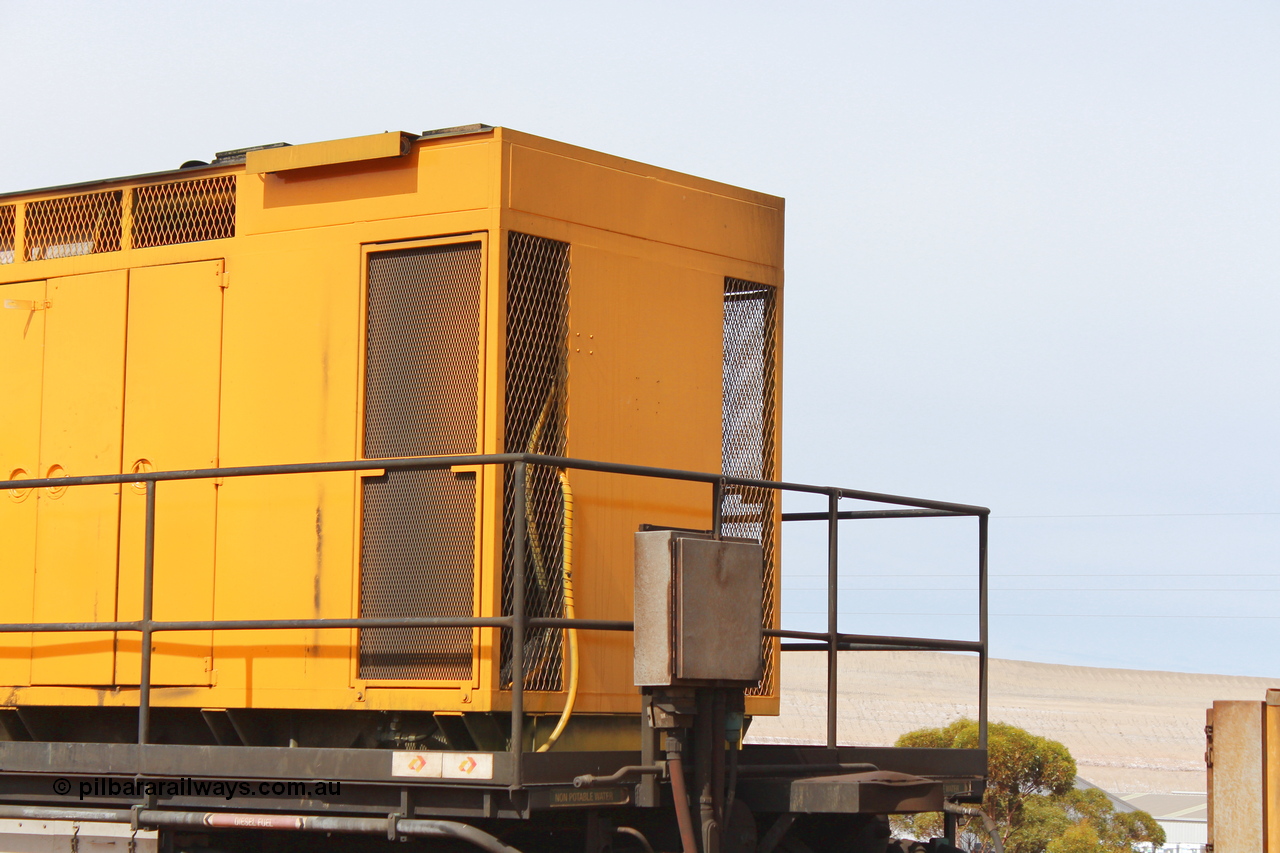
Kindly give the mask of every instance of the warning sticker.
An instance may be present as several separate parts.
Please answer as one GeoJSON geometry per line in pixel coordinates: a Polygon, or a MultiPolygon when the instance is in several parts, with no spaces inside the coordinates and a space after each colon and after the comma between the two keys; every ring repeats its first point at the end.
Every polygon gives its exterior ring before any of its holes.
{"type": "Polygon", "coordinates": [[[475,779],[493,779],[493,755],[489,753],[443,753],[443,778],[458,779],[470,778],[475,779]]]}
{"type": "Polygon", "coordinates": [[[403,777],[488,780],[493,778],[493,753],[465,753],[422,751],[409,752],[393,752],[391,776],[403,777]]]}
{"type": "Polygon", "coordinates": [[[442,754],[438,752],[420,751],[422,752],[392,752],[392,776],[403,777],[441,778],[442,769],[442,754]]]}

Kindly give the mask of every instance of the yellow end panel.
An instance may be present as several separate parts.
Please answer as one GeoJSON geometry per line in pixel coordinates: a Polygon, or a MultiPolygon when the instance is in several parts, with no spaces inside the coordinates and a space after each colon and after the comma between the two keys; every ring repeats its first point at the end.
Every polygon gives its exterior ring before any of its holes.
{"type": "Polygon", "coordinates": [[[519,145],[511,145],[510,208],[539,215],[770,266],[782,266],[782,209],[672,182],[649,175],[635,173],[519,145]]]}
{"type": "MultiPolygon", "coordinates": [[[[720,470],[720,420],[722,277],[658,264],[649,259],[606,252],[580,243],[571,248],[568,456],[708,472],[720,470]]],[[[712,495],[707,485],[570,471],[574,500],[574,593],[580,618],[632,619],[633,535],[642,523],[701,529],[710,528],[712,495]]],[[[634,694],[631,635],[594,632],[583,647],[582,694],[634,694]]]]}
{"type": "MultiPolygon", "coordinates": [[[[0,364],[6,376],[3,404],[0,408],[0,478],[13,479],[38,477],[45,318],[45,283],[40,281],[0,286],[0,364]]],[[[35,536],[38,494],[30,491],[0,493],[0,544],[5,588],[0,600],[0,620],[7,622],[31,622],[35,556],[35,536]]],[[[25,685],[30,683],[31,634],[9,634],[0,636],[0,685],[25,685]]]]}
{"type": "MultiPolygon", "coordinates": [[[[217,463],[223,265],[220,260],[134,269],[130,275],[125,391],[124,461],[125,471],[215,468],[217,463]]],[[[213,618],[213,588],[216,488],[212,480],[157,483],[154,617],[163,620],[205,620],[213,618]]],[[[141,619],[145,518],[145,489],[137,486],[124,489],[121,506],[119,618],[141,619]]],[[[211,632],[156,635],[151,677],[155,685],[208,685],[211,632]]],[[[120,634],[117,641],[116,684],[138,684],[140,673],[139,634],[120,634]]]]}
{"type": "MultiPolygon", "coordinates": [[[[48,281],[41,431],[41,475],[46,476],[120,473],[127,290],[127,273],[120,271],[52,279],[48,281]]],[[[112,485],[42,490],[38,512],[34,615],[35,621],[110,621],[115,615],[119,487],[112,485]]],[[[32,681],[36,684],[111,684],[113,679],[113,638],[111,634],[42,635],[33,639],[32,681]]]]}
{"type": "MultiPolygon", "coordinates": [[[[576,457],[709,472],[720,470],[722,276],[660,264],[650,259],[607,252],[581,242],[572,246],[569,359],[570,387],[570,454],[576,457]]],[[[709,493],[696,512],[709,522],[711,502],[709,493]]],[[[628,493],[639,481],[618,479],[628,493]]]]}

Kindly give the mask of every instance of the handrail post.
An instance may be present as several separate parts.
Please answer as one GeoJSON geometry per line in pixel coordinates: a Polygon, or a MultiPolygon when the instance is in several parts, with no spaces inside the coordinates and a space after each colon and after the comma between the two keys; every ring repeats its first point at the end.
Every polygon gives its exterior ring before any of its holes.
{"type": "Polygon", "coordinates": [[[978,559],[979,589],[979,640],[981,647],[979,655],[979,747],[985,749],[988,744],[988,627],[988,515],[984,513],[978,516],[978,559]]]}
{"type": "Polygon", "coordinates": [[[828,520],[828,611],[827,665],[828,669],[827,698],[827,748],[835,748],[837,744],[838,639],[838,533],[840,490],[833,490],[829,493],[828,520]]]}
{"type": "Polygon", "coordinates": [[[527,534],[525,513],[527,469],[526,462],[514,462],[513,477],[513,539],[512,570],[512,633],[511,740],[510,745],[512,772],[511,790],[519,790],[523,784],[522,764],[523,736],[524,647],[526,626],[525,600],[525,539],[527,534]]]}
{"type": "Polygon", "coordinates": [[[155,533],[156,492],[157,481],[149,479],[146,483],[145,502],[145,532],[141,639],[141,655],[138,716],[138,745],[147,745],[149,738],[151,683],[155,533]]]}
{"type": "Polygon", "coordinates": [[[723,521],[723,509],[725,490],[725,482],[723,478],[719,478],[713,483],[712,498],[713,502],[712,509],[712,534],[715,539],[720,539],[722,535],[723,521]]]}

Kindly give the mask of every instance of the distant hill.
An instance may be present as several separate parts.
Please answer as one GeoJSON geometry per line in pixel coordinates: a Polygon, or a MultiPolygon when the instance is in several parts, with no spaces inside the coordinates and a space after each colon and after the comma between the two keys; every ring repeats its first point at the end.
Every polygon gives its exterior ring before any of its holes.
{"type": "MultiPolygon", "coordinates": [[[[1267,687],[1280,687],[1280,679],[1052,665],[1008,660],[991,660],[990,720],[1011,723],[1066,744],[1077,761],[1081,777],[1111,792],[1205,791],[1204,740],[1205,709],[1216,699],[1263,699],[1267,687]]],[[[904,731],[942,725],[962,716],[977,717],[977,656],[926,652],[841,652],[838,735],[841,744],[890,745],[904,731]]],[[[825,738],[825,654],[813,652],[784,653],[782,716],[755,718],[746,739],[755,742],[822,742],[825,738]]]]}

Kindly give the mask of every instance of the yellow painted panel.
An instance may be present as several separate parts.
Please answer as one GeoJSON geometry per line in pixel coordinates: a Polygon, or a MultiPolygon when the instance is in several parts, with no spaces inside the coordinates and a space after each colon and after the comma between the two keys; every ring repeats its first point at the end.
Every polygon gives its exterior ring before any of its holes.
{"type": "Polygon", "coordinates": [[[503,142],[540,150],[567,158],[580,160],[614,170],[628,172],[688,187],[691,189],[739,199],[781,210],[786,202],[783,198],[733,185],[590,149],[500,126],[494,130],[503,142]]]}
{"type": "MultiPolygon", "coordinates": [[[[354,511],[352,476],[347,474],[228,479],[218,492],[217,568],[215,579],[215,619],[351,618],[354,575],[350,526],[354,511]]],[[[350,655],[355,632],[347,629],[238,631],[216,634],[213,656],[218,686],[245,689],[249,706],[257,707],[254,698],[260,688],[304,690],[315,687],[347,687],[350,682],[350,655]]]]}
{"type": "MultiPolygon", "coordinates": [[[[3,373],[4,401],[0,408],[0,479],[32,478],[38,475],[45,314],[45,283],[41,281],[0,286],[0,306],[7,302],[13,307],[0,307],[0,369],[3,373]]],[[[0,622],[31,622],[35,555],[35,534],[38,499],[36,492],[0,492],[0,575],[4,580],[4,595],[0,597],[0,622]]],[[[0,637],[0,684],[23,685],[30,683],[31,634],[7,634],[0,637]]]]}
{"type": "MultiPolygon", "coordinates": [[[[517,134],[506,161],[496,135],[417,143],[408,155],[239,177],[236,238],[37,262],[51,290],[93,280],[97,298],[117,292],[115,307],[97,305],[64,357],[55,343],[70,340],[55,309],[42,315],[50,330],[51,397],[46,410],[67,409],[67,387],[90,399],[75,447],[90,453],[98,431],[114,424],[116,444],[90,460],[73,460],[72,474],[128,469],[140,458],[159,468],[200,466],[202,455],[232,465],[352,459],[359,456],[361,357],[361,246],[508,228],[571,243],[569,451],[572,456],[711,471],[719,470],[722,281],[725,274],[780,285],[782,200],[517,134]],[[188,324],[211,315],[181,296],[210,257],[225,257],[229,286],[223,297],[221,411],[208,418],[210,325],[188,324]],[[172,312],[182,315],[182,340],[146,319],[172,312]],[[90,277],[78,274],[133,266],[127,301],[121,273],[90,277]],[[131,315],[125,356],[125,305],[131,315]],[[154,429],[157,411],[170,429],[154,429]]],[[[356,615],[358,600],[358,478],[348,474],[227,480],[212,499],[193,484],[160,485],[157,617],[261,618],[356,615]],[[164,592],[169,564],[184,566],[181,585],[164,592]],[[216,531],[205,526],[205,506],[216,508],[216,531]]],[[[158,705],[474,710],[505,707],[510,694],[492,689],[498,678],[496,630],[481,631],[475,690],[363,685],[354,679],[353,630],[219,633],[213,641],[213,674],[203,672],[205,638],[157,638],[157,654],[158,705]]],[[[575,587],[580,617],[631,618],[631,535],[641,522],[700,528],[710,526],[710,487],[575,472],[575,587]]],[[[56,518],[71,504],[35,495],[21,508],[41,516],[41,584],[44,619],[107,618],[99,589],[118,593],[121,618],[139,612],[141,495],[107,490],[104,505],[79,513],[100,531],[115,530],[114,506],[123,506],[120,585],[101,583],[105,564],[51,557],[97,553],[56,518]]],[[[583,638],[581,714],[635,712],[629,636],[586,631],[583,638]]],[[[484,297],[482,448],[499,451],[502,440],[505,237],[487,243],[494,287],[484,297]]],[[[498,612],[501,584],[501,478],[488,470],[480,478],[479,610],[498,612]]],[[[96,685],[136,681],[136,659],[124,634],[115,673],[67,654],[53,661],[42,639],[39,685],[96,685]]],[[[134,691],[105,694],[85,686],[39,686],[23,690],[20,702],[129,704],[134,691]]],[[[564,693],[527,695],[530,712],[558,711],[564,693]]],[[[35,265],[15,263],[0,274],[31,278],[35,265]]],[[[44,460],[67,445],[50,436],[44,460]]],[[[0,464],[6,459],[7,426],[0,436],[0,464]]],[[[17,670],[0,682],[27,683],[17,670]]]]}
{"type": "MultiPolygon", "coordinates": [[[[41,428],[41,472],[43,476],[108,474],[120,472],[127,273],[122,271],[51,279],[47,287],[46,337],[41,428]]],[[[111,621],[115,616],[119,487],[111,485],[42,490],[38,509],[34,615],[35,621],[111,621]]],[[[111,684],[113,679],[113,636],[107,632],[60,636],[48,635],[33,639],[32,681],[37,684],[111,684]]]]}
{"type": "MultiPolygon", "coordinates": [[[[230,284],[225,293],[220,459],[225,466],[354,459],[357,450],[361,256],[359,245],[323,231],[274,235],[269,250],[227,259],[230,284]]],[[[228,479],[219,490],[214,616],[219,619],[352,617],[356,477],[343,474],[228,479]]],[[[346,687],[350,682],[350,654],[354,631],[345,630],[225,632],[215,636],[214,663],[218,685],[247,688],[247,701],[254,704],[260,688],[346,687]]]]}
{"type": "Polygon", "coordinates": [[[509,206],[513,209],[735,258],[773,266],[782,265],[782,210],[660,179],[518,145],[512,145],[509,206]]]}
{"type": "Polygon", "coordinates": [[[661,264],[646,258],[601,251],[585,243],[572,245],[572,280],[570,292],[570,441],[573,453],[585,458],[712,472],[720,467],[723,277],[661,264]]]}
{"type": "Polygon", "coordinates": [[[782,269],[664,243],[658,243],[633,236],[551,219],[519,211],[503,210],[502,215],[503,227],[515,231],[534,234],[574,244],[587,244],[598,250],[627,255],[642,256],[653,262],[684,269],[694,270],[782,287],[782,269]]]}
{"type": "MultiPolygon", "coordinates": [[[[179,470],[217,467],[223,264],[221,260],[135,269],[130,273],[125,387],[124,470],[179,470]]],[[[213,480],[157,483],[157,497],[153,615],[159,620],[205,620],[213,618],[213,588],[216,494],[213,480]]],[[[145,528],[145,489],[137,486],[124,489],[121,505],[119,612],[121,619],[141,619],[145,528]]],[[[212,632],[155,635],[152,684],[207,684],[212,632]]],[[[139,634],[121,633],[117,640],[116,684],[138,684],[140,672],[139,634]]]]}
{"type": "Polygon", "coordinates": [[[247,174],[267,173],[403,156],[407,153],[416,135],[402,132],[386,132],[379,134],[313,143],[249,151],[246,155],[245,170],[247,174]]]}
{"type": "MultiPolygon", "coordinates": [[[[669,266],[648,259],[602,251],[582,242],[571,248],[568,456],[709,472],[720,468],[722,277],[669,266]]],[[[580,618],[632,619],[633,580],[629,568],[633,557],[633,533],[644,523],[704,529],[711,525],[711,489],[707,485],[571,471],[575,503],[574,594],[580,618]]],[[[631,635],[591,633],[582,660],[582,693],[633,694],[631,635]]]]}
{"type": "MultiPolygon", "coordinates": [[[[497,178],[497,145],[489,141],[474,141],[417,145],[407,157],[359,164],[329,166],[298,172],[243,177],[238,184],[237,233],[243,235],[322,227],[354,222],[375,222],[432,214],[486,209],[494,199],[497,178]]],[[[488,225],[487,219],[478,225],[453,226],[441,225],[412,231],[409,223],[380,239],[409,239],[476,230],[488,225]]]]}

